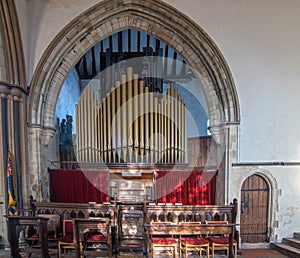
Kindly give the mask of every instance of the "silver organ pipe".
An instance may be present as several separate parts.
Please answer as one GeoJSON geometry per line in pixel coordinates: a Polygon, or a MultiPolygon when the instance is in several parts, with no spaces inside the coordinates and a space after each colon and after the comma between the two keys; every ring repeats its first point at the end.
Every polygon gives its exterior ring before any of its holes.
{"type": "Polygon", "coordinates": [[[100,157],[98,151],[98,147],[99,139],[98,141],[99,134],[97,130],[101,124],[99,124],[99,119],[98,115],[99,111],[99,104],[97,100],[96,95],[89,85],[88,85],[82,95],[76,107],[76,129],[77,131],[76,136],[77,156],[77,160],[87,162],[100,162],[100,157]]]}
{"type": "MultiPolygon", "coordinates": [[[[153,99],[152,94],[149,94],[149,107],[151,112],[149,114],[150,117],[149,122],[149,131],[150,129],[151,130],[150,128],[154,128],[154,111],[153,113],[154,105],[154,97],[153,99]]],[[[150,159],[150,163],[155,163],[154,160],[154,136],[152,132],[150,131],[149,136],[149,147],[150,159]]]]}
{"type": "Polygon", "coordinates": [[[186,105],[175,87],[174,83],[171,83],[166,93],[159,97],[158,94],[149,91],[148,85],[144,85],[144,81],[139,79],[138,75],[133,73],[132,67],[127,67],[127,73],[122,74],[121,81],[117,81],[115,87],[99,102],[96,95],[89,85],[85,89],[76,106],[76,126],[77,158],[79,162],[129,163],[185,163],[186,105]]]}

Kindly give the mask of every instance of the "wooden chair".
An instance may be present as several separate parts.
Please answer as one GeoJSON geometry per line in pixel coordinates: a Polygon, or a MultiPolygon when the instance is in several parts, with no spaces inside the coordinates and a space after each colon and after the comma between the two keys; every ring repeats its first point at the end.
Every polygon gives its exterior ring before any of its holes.
{"type": "MultiPolygon", "coordinates": [[[[204,251],[206,252],[206,256],[209,257],[210,243],[208,240],[198,235],[181,236],[180,234],[180,258],[183,250],[184,253],[186,258],[188,257],[188,252],[191,251],[199,251],[199,255],[202,256],[202,251],[204,251]]],[[[201,222],[180,222],[179,224],[184,226],[195,225],[201,225],[201,222]]]]}
{"type": "MultiPolygon", "coordinates": [[[[212,258],[214,258],[214,252],[218,250],[221,250],[226,251],[228,257],[229,253],[229,237],[227,236],[209,236],[208,239],[210,243],[210,246],[212,254],[212,258]]],[[[206,221],[206,224],[213,225],[228,224],[228,221],[206,221]]],[[[237,244],[236,240],[233,240],[234,256],[236,258],[237,256],[237,244]]]]}
{"type": "MultiPolygon", "coordinates": [[[[36,217],[41,217],[46,218],[48,219],[47,224],[47,228],[48,242],[50,242],[50,240],[55,245],[51,247],[57,248],[56,243],[60,227],[60,216],[57,214],[37,214],[36,217]]],[[[39,247],[40,237],[39,231],[32,227],[31,227],[29,228],[28,229],[28,237],[26,237],[26,240],[31,248],[37,248],[39,247]]]]}
{"type": "Polygon", "coordinates": [[[60,230],[60,216],[57,214],[39,214],[36,216],[41,217],[48,218],[47,224],[48,240],[57,240],[58,235],[60,230]]]}
{"type": "Polygon", "coordinates": [[[78,218],[73,220],[74,237],[76,246],[76,257],[82,256],[86,257],[112,257],[112,249],[111,226],[111,222],[109,218],[90,218],[86,219],[82,218],[78,218]]]}
{"type": "MultiPolygon", "coordinates": [[[[151,239],[151,244],[152,258],[154,258],[155,254],[155,251],[169,251],[173,254],[171,255],[176,258],[177,256],[177,242],[173,237],[173,236],[166,235],[160,236],[162,235],[155,235],[155,237],[154,238],[152,234],[151,239]]],[[[165,225],[169,225],[172,223],[170,222],[151,222],[151,225],[156,226],[165,225]]]]}
{"type": "Polygon", "coordinates": [[[64,220],[63,223],[63,234],[58,240],[58,257],[60,258],[61,256],[61,251],[64,251],[65,254],[67,249],[74,249],[75,251],[75,246],[73,232],[73,221],[71,220],[64,220]]]}

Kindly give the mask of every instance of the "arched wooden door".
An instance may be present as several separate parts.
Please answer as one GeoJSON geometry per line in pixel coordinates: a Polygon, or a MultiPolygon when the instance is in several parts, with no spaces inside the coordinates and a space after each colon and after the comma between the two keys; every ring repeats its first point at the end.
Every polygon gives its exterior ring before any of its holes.
{"type": "Polygon", "coordinates": [[[252,175],[245,180],[242,186],[241,193],[241,202],[240,231],[241,241],[248,243],[255,243],[268,242],[268,223],[269,201],[269,187],[265,179],[258,175],[252,175]]]}

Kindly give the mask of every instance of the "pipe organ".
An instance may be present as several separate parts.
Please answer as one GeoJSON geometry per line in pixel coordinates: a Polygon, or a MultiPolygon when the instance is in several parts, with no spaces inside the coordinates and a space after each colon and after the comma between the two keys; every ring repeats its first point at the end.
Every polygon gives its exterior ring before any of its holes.
{"type": "Polygon", "coordinates": [[[186,105],[172,82],[171,83],[165,94],[153,92],[149,92],[149,86],[144,84],[144,80],[140,80],[137,74],[133,74],[132,67],[127,67],[127,74],[122,74],[121,78],[102,101],[97,99],[97,93],[88,84],[82,94],[76,106],[76,138],[77,158],[78,162],[131,163],[185,163],[186,139],[185,133],[186,129],[186,105]]]}

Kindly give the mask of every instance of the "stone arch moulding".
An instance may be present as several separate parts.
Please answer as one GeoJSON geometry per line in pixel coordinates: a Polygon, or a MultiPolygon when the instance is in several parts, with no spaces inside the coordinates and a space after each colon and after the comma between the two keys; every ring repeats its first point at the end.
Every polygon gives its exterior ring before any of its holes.
{"type": "Polygon", "coordinates": [[[278,191],[278,184],[276,178],[267,170],[263,169],[259,169],[253,168],[243,178],[240,185],[239,189],[239,193],[241,193],[242,186],[245,181],[245,180],[254,175],[257,175],[261,177],[266,181],[271,192],[272,198],[276,199],[277,197],[276,195],[278,191]]]}
{"type": "Polygon", "coordinates": [[[158,0],[141,1],[137,0],[105,0],[86,11],[76,18],[61,31],[51,43],[43,55],[36,69],[32,80],[29,101],[29,124],[53,129],[56,102],[62,85],[70,70],[87,51],[95,44],[109,35],[124,29],[134,28],[152,35],[168,44],[183,57],[198,77],[201,83],[208,102],[209,117],[212,126],[218,126],[233,123],[239,123],[240,117],[238,100],[232,76],[228,67],[221,53],[213,41],[197,24],[174,8],[158,0]]]}

